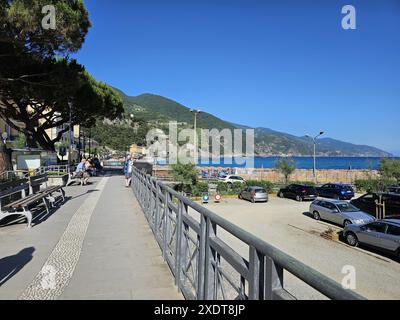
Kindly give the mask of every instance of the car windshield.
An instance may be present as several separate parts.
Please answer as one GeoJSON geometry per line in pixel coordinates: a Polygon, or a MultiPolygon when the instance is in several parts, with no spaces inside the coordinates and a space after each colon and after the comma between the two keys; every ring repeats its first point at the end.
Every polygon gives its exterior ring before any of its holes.
{"type": "Polygon", "coordinates": [[[255,192],[258,193],[266,193],[266,190],[264,189],[256,189],[255,192]]]}
{"type": "Polygon", "coordinates": [[[339,203],[341,204],[337,204],[337,206],[341,212],[354,212],[361,211],[358,208],[353,205],[349,203],[339,203]]]}
{"type": "Polygon", "coordinates": [[[347,185],[346,185],[342,186],[343,191],[344,190],[348,190],[351,191],[352,189],[352,187],[347,185]]]}

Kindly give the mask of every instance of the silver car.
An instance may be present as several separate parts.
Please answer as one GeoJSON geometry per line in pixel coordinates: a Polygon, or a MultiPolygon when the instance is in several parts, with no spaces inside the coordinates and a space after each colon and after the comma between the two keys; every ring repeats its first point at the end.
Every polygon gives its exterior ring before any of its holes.
{"type": "Polygon", "coordinates": [[[257,202],[267,202],[268,200],[268,194],[266,190],[264,188],[255,186],[251,186],[242,190],[238,195],[239,199],[245,199],[250,201],[254,203],[257,202]]]}
{"type": "Polygon", "coordinates": [[[370,246],[395,254],[400,259],[400,221],[393,219],[383,219],[385,220],[380,220],[364,225],[349,225],[344,228],[343,235],[347,243],[352,246],[356,246],[361,243],[370,246]]]}
{"type": "Polygon", "coordinates": [[[368,214],[362,211],[350,203],[345,201],[340,200],[326,199],[317,199],[311,203],[310,208],[310,212],[316,220],[320,220],[320,219],[329,221],[339,225],[346,226],[352,224],[356,224],[360,225],[375,221],[375,218],[368,214]]]}

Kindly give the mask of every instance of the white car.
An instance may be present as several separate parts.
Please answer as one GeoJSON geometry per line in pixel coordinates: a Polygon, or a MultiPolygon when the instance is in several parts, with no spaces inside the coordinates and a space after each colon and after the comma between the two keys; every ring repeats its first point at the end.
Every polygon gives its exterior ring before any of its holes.
{"type": "Polygon", "coordinates": [[[236,175],[229,175],[221,177],[218,179],[222,182],[233,184],[234,183],[243,183],[247,182],[241,177],[236,175]]]}

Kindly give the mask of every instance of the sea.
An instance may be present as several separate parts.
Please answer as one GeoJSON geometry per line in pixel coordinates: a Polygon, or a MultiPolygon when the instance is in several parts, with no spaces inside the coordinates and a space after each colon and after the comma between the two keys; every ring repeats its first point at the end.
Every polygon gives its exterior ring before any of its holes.
{"type": "MultiPolygon", "coordinates": [[[[379,163],[382,158],[378,157],[316,157],[316,165],[317,169],[343,169],[347,170],[352,169],[370,169],[375,170],[379,168],[379,163]]],[[[245,168],[274,168],[277,160],[281,159],[281,157],[254,157],[254,161],[250,158],[239,158],[239,161],[232,160],[225,163],[223,158],[219,159],[211,159],[207,161],[199,163],[198,166],[202,167],[245,168]]],[[[313,169],[313,157],[305,157],[285,157],[285,159],[290,159],[294,161],[298,169],[313,169]]],[[[400,157],[393,157],[392,159],[400,160],[400,157]]],[[[161,161],[159,164],[162,165],[161,161]]]]}

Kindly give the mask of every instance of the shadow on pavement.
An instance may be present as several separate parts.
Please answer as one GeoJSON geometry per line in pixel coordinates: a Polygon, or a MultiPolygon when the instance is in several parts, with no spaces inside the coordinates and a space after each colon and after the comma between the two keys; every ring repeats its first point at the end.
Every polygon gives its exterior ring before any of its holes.
{"type": "Polygon", "coordinates": [[[20,271],[32,260],[35,249],[34,247],[29,247],[22,250],[15,255],[9,256],[4,258],[0,258],[0,287],[3,285],[20,271]]]}

